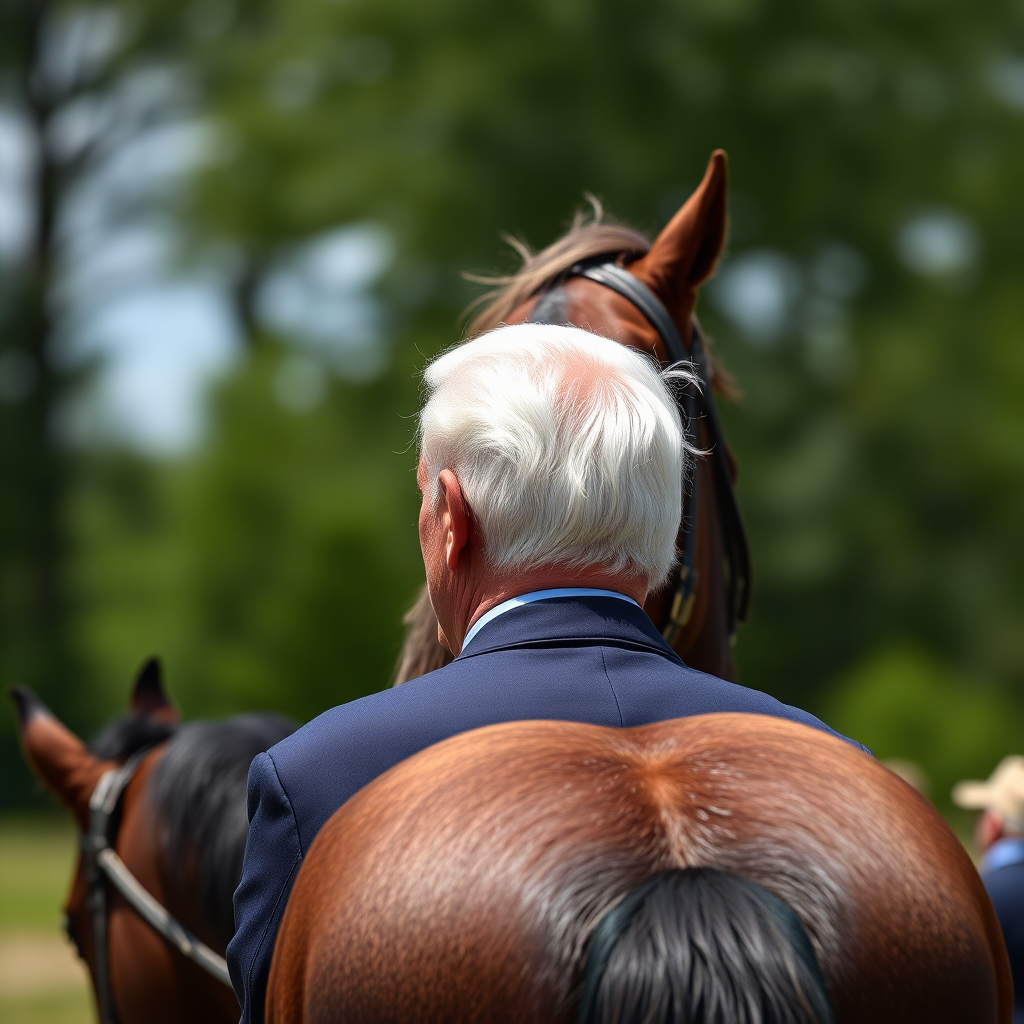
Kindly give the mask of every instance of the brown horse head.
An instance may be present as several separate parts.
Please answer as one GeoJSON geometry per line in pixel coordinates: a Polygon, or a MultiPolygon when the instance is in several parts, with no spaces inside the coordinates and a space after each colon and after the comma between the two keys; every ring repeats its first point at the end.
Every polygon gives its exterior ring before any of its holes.
{"type": "MultiPolygon", "coordinates": [[[[518,273],[509,277],[480,279],[498,285],[469,327],[470,339],[503,323],[519,323],[532,319],[573,324],[657,356],[663,363],[670,360],[654,327],[626,297],[584,277],[564,277],[572,265],[599,255],[614,259],[656,295],[671,316],[688,351],[693,343],[693,319],[700,286],[712,275],[725,244],[727,223],[727,164],[723,150],[713,152],[703,182],[653,242],[629,228],[603,222],[598,204],[592,223],[578,216],[567,234],[537,255],[515,242],[525,262],[518,273]]],[[[673,646],[688,665],[730,680],[736,675],[732,654],[732,610],[724,572],[726,541],[723,530],[720,486],[711,460],[699,460],[696,508],[685,513],[695,521],[696,587],[688,620],[673,639],[673,646]]],[[[400,683],[446,664],[452,657],[438,642],[436,622],[424,587],[406,618],[407,634],[395,680],[400,683]]],[[[677,580],[674,571],[663,589],[649,595],[644,608],[659,628],[665,628],[677,580]]],[[[734,394],[729,379],[710,355],[707,363],[712,388],[727,396],[734,394]]],[[[734,463],[721,438],[712,438],[703,419],[697,425],[699,448],[721,446],[734,476],[734,463]]]]}
{"type": "Polygon", "coordinates": [[[570,1024],[576,1020],[777,1024],[828,1020],[827,999],[835,1024],[1009,1024],[1013,990],[999,925],[978,875],[959,842],[928,802],[867,754],[842,740],[783,719],[719,713],[625,729],[561,722],[511,722],[466,733],[426,749],[373,781],[338,810],[314,841],[295,883],[277,940],[267,996],[268,1024],[394,1022],[570,1024]],[[580,1018],[581,999],[590,992],[595,1004],[580,1018]],[[623,1005],[639,1008],[635,1016],[621,1016],[623,1005]]]}
{"type": "MultiPolygon", "coordinates": [[[[214,950],[222,954],[233,929],[230,898],[240,874],[246,822],[244,798],[245,777],[251,758],[292,729],[276,721],[267,726],[256,716],[240,716],[239,725],[200,723],[178,727],[178,713],[164,691],[159,663],[152,658],[143,665],[132,688],[128,715],[104,729],[90,750],[26,689],[13,690],[24,754],[34,773],[73,815],[81,833],[89,829],[89,799],[103,775],[135,754],[144,755],[122,796],[115,850],[130,872],[172,916],[214,950]]],[[[182,955],[153,930],[116,891],[108,887],[108,958],[111,994],[119,1024],[176,1024],[184,1020],[222,1024],[237,1021],[239,1008],[233,992],[182,955]]],[[[78,857],[64,910],[66,930],[89,969],[95,990],[97,982],[93,927],[82,857],[78,857]]]]}

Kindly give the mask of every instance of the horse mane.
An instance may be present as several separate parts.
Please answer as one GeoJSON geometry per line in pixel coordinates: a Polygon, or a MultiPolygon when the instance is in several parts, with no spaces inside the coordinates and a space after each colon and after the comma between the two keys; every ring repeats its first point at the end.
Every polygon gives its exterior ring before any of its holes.
{"type": "Polygon", "coordinates": [[[105,726],[89,745],[90,752],[100,759],[122,762],[140,750],[158,745],[173,737],[180,727],[177,723],[170,723],[154,719],[144,715],[126,715],[105,726]]]}
{"type": "Polygon", "coordinates": [[[579,1017],[580,1024],[647,1024],[679,1020],[720,1024],[832,1024],[833,1018],[828,991],[811,941],[794,909],[764,888],[731,873],[708,867],[663,870],[623,897],[601,921],[591,936],[579,1017]]]}
{"type": "Polygon", "coordinates": [[[579,261],[606,254],[626,254],[634,259],[642,256],[650,250],[650,240],[642,233],[629,227],[605,220],[602,204],[596,197],[588,194],[587,199],[591,207],[590,217],[582,209],[575,212],[569,231],[538,253],[534,253],[524,241],[509,235],[501,236],[523,258],[519,271],[509,275],[464,274],[468,281],[491,286],[491,290],[480,296],[469,308],[479,308],[467,326],[466,337],[473,338],[500,325],[518,306],[579,261]]]}
{"type": "MultiPolygon", "coordinates": [[[[555,280],[576,263],[598,256],[626,256],[626,264],[647,254],[652,246],[649,237],[634,228],[606,220],[602,204],[594,195],[586,194],[591,210],[590,214],[577,209],[568,232],[536,254],[524,241],[508,234],[501,236],[521,257],[522,263],[518,271],[510,275],[464,273],[464,279],[492,287],[468,306],[467,314],[476,309],[465,330],[464,340],[470,340],[504,323],[514,310],[555,280]]],[[[734,377],[725,369],[712,348],[712,339],[704,332],[703,339],[710,383],[714,390],[728,401],[739,401],[742,393],[734,377]]]]}
{"type": "Polygon", "coordinates": [[[252,759],[295,731],[295,722],[278,715],[249,713],[218,722],[196,721],[179,727],[149,779],[149,792],[164,863],[173,881],[185,891],[196,891],[199,923],[225,947],[234,933],[232,896],[240,878],[248,824],[246,808],[246,781],[252,759]]]}

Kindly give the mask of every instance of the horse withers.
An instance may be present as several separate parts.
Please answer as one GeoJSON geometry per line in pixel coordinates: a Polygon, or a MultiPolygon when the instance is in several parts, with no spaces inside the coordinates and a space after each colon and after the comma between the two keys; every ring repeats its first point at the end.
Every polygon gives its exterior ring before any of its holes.
{"type": "Polygon", "coordinates": [[[298,876],[278,937],[266,1000],[268,1024],[482,1022],[700,1024],[1009,1024],[1013,1004],[1009,967],[995,914],[968,855],[931,805],[869,755],[827,734],[775,718],[720,713],[626,729],[547,721],[502,724],[463,734],[425,750],[376,779],[338,810],[314,841],[298,876]]]}
{"type": "Polygon", "coordinates": [[[138,674],[131,696],[129,715],[104,729],[90,751],[27,690],[13,690],[24,754],[37,777],[73,814],[83,840],[65,907],[65,928],[91,973],[100,1024],[236,1024],[239,1005],[220,967],[214,970],[234,930],[232,896],[240,875],[247,829],[245,794],[247,770],[254,757],[292,732],[293,723],[269,714],[240,715],[221,722],[179,723],[177,712],[164,692],[158,661],[150,659],[138,674]],[[96,872],[97,840],[115,856],[105,855],[117,874],[96,872]],[[97,812],[104,787],[111,807],[100,836],[96,834],[97,812]],[[147,912],[170,919],[166,938],[143,915],[147,912]],[[113,883],[128,877],[127,897],[113,883]]]}

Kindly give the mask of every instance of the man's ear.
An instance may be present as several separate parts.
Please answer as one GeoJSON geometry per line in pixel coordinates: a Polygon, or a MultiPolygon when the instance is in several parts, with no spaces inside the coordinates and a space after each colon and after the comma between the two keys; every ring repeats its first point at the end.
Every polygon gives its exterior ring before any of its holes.
{"type": "Polygon", "coordinates": [[[1004,835],[1006,823],[1004,817],[996,811],[991,809],[985,809],[982,813],[977,826],[977,839],[983,851],[990,847],[1004,835]]]}
{"type": "Polygon", "coordinates": [[[460,483],[451,469],[443,469],[439,475],[441,506],[439,510],[444,531],[445,560],[448,571],[453,571],[458,567],[459,559],[469,543],[471,531],[471,516],[460,483]]]}

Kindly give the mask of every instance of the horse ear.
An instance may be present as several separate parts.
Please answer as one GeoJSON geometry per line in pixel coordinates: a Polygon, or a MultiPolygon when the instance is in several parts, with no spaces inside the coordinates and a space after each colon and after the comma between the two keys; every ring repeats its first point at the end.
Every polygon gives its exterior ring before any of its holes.
{"type": "Polygon", "coordinates": [[[179,720],[178,712],[166,694],[163,685],[161,664],[158,658],[152,657],[144,662],[138,672],[132,689],[130,701],[130,710],[133,715],[145,716],[172,724],[179,720]]]}
{"type": "Polygon", "coordinates": [[[72,811],[83,831],[88,827],[89,813],[89,799],[103,772],[112,766],[90,753],[82,741],[67,729],[31,691],[17,686],[10,693],[17,711],[20,742],[27,761],[34,773],[53,794],[72,811]]]}
{"type": "Polygon", "coordinates": [[[690,330],[690,321],[696,302],[697,289],[712,275],[725,245],[727,229],[727,156],[720,148],[711,155],[703,181],[659,235],[646,255],[629,266],[630,272],[655,292],[668,308],[688,339],[690,330]]]}

